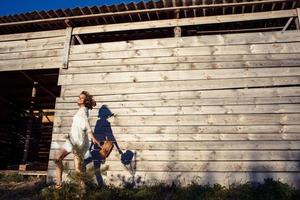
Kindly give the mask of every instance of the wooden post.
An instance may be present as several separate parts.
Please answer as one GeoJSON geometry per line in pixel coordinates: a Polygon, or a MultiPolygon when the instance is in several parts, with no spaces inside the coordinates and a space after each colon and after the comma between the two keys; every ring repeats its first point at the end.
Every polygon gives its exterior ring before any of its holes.
{"type": "Polygon", "coordinates": [[[180,18],[180,10],[178,9],[176,9],[174,13],[175,13],[175,18],[178,19],[180,18]]]}
{"type": "Polygon", "coordinates": [[[295,9],[297,10],[297,17],[295,22],[296,24],[297,29],[300,30],[299,28],[300,20],[300,8],[295,9]]]}
{"type": "Polygon", "coordinates": [[[69,68],[68,67],[68,61],[69,57],[70,47],[72,36],[72,32],[73,28],[71,27],[67,27],[66,30],[66,37],[64,47],[63,63],[63,64],[62,68],[65,69],[69,68]]]}
{"type": "MultiPolygon", "coordinates": [[[[174,37],[181,37],[181,28],[178,26],[177,25],[174,29],[174,37]]],[[[175,11],[175,18],[178,19],[180,18],[180,11],[181,10],[177,9],[175,11]]],[[[176,3],[174,0],[173,2],[174,6],[176,3]]]]}
{"type": "Polygon", "coordinates": [[[73,27],[74,26],[71,20],[69,19],[68,19],[64,20],[64,21],[67,27],[73,27]]]}
{"type": "Polygon", "coordinates": [[[34,82],[32,90],[31,102],[30,103],[29,113],[27,125],[26,131],[26,135],[24,148],[22,161],[25,165],[26,164],[28,157],[28,153],[30,145],[30,141],[31,137],[33,122],[33,112],[35,100],[36,94],[36,87],[38,84],[38,82],[34,82]]]}
{"type": "Polygon", "coordinates": [[[300,25],[298,19],[298,18],[297,16],[294,20],[295,25],[297,30],[300,30],[300,25]]]}

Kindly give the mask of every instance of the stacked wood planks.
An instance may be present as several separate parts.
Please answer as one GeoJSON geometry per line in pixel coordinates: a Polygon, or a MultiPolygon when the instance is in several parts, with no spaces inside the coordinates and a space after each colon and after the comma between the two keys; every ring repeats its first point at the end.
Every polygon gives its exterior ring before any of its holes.
{"type": "Polygon", "coordinates": [[[65,40],[65,34],[66,30],[59,30],[55,31],[49,31],[28,33],[24,33],[4,35],[0,35],[0,71],[9,71],[18,70],[35,69],[60,68],[62,64],[63,51],[65,40]]]}
{"type": "MultiPolygon", "coordinates": [[[[98,103],[97,109],[91,110],[90,121],[93,127],[96,123],[98,110],[105,103],[117,116],[110,119],[114,134],[121,148],[136,151],[136,170],[134,174],[135,179],[147,184],[159,181],[169,183],[173,182],[187,184],[195,181],[203,184],[217,182],[223,184],[248,181],[262,181],[265,177],[279,179],[299,187],[300,132],[300,31],[287,31],[283,33],[276,32],[232,34],[129,41],[71,46],[68,67],[60,71],[59,82],[62,86],[61,97],[57,99],[48,173],[50,180],[54,175],[54,165],[52,161],[68,134],[72,121],[72,116],[77,112],[76,98],[83,89],[93,94],[98,103]]],[[[115,150],[104,166],[108,168],[105,182],[117,185],[133,178],[120,161],[120,157],[115,150]]],[[[72,164],[72,156],[68,156],[65,162],[72,164]]]]}

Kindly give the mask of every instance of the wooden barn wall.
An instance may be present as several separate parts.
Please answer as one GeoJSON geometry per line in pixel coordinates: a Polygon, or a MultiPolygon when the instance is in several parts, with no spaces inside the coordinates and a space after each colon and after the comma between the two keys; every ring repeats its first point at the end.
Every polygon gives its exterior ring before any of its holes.
{"type": "Polygon", "coordinates": [[[0,71],[8,71],[19,70],[34,69],[57,68],[61,68],[63,61],[63,51],[66,35],[66,30],[60,30],[56,31],[49,31],[39,32],[25,33],[4,35],[0,35],[0,71]]]}
{"type": "MultiPolygon", "coordinates": [[[[134,173],[130,173],[121,163],[119,155],[115,149],[103,166],[107,170],[104,176],[106,183],[117,185],[133,179],[138,183],[173,182],[187,184],[193,181],[203,184],[216,182],[227,185],[234,182],[261,181],[265,178],[274,178],[300,187],[300,103],[300,31],[287,31],[283,33],[276,32],[232,34],[129,41],[70,46],[69,68],[60,70],[59,82],[62,86],[61,97],[57,99],[48,173],[50,180],[54,175],[54,158],[69,132],[73,116],[77,110],[76,98],[83,89],[93,94],[98,103],[96,108],[90,112],[90,123],[95,126],[98,110],[104,103],[118,116],[110,119],[114,135],[123,150],[131,150],[136,152],[134,173]]],[[[73,163],[71,155],[66,158],[65,163],[73,163]]]]}

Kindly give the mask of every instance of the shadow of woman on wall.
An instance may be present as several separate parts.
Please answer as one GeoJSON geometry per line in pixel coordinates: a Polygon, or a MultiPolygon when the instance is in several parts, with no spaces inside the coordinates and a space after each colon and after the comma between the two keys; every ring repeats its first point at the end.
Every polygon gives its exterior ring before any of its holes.
{"type": "MultiPolygon", "coordinates": [[[[114,115],[107,106],[108,105],[102,105],[98,112],[98,119],[95,126],[94,132],[95,136],[100,143],[102,145],[106,139],[112,142],[117,149],[122,156],[122,152],[113,134],[111,126],[109,120],[108,122],[108,118],[114,116],[114,115]]],[[[104,183],[102,175],[100,170],[101,164],[104,164],[105,160],[105,159],[100,156],[99,151],[101,147],[100,147],[96,144],[91,144],[90,149],[91,156],[89,157],[84,160],[84,166],[85,166],[91,162],[93,162],[94,167],[94,171],[99,188],[100,187],[104,186],[104,183]]]]}

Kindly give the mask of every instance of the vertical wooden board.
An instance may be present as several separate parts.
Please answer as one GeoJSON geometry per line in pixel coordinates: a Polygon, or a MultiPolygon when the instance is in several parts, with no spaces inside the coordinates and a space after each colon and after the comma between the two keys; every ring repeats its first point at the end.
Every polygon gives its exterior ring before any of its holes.
{"type": "Polygon", "coordinates": [[[71,27],[67,27],[66,31],[66,35],[64,47],[63,62],[62,67],[63,69],[67,69],[68,68],[69,58],[70,47],[71,43],[72,33],[73,28],[71,27]]]}

